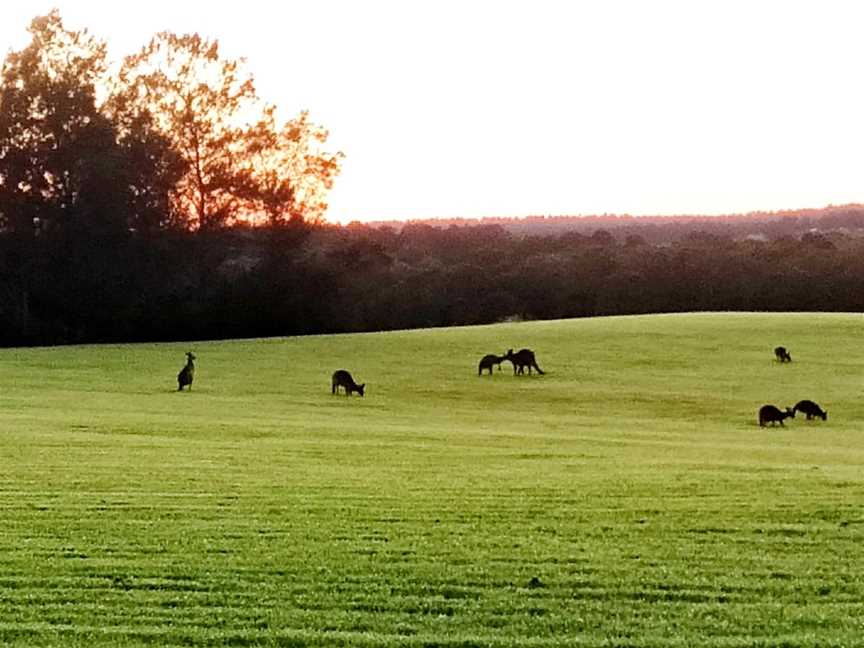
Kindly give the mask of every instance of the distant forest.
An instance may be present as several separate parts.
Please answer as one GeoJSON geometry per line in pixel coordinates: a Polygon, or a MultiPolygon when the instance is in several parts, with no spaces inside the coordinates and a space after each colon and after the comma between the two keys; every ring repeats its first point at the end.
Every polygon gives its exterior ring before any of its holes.
{"type": "Polygon", "coordinates": [[[793,212],[722,217],[645,217],[615,216],[469,220],[338,226],[325,223],[326,196],[340,170],[342,154],[322,151],[328,133],[303,114],[284,122],[277,121],[275,107],[261,104],[239,62],[222,59],[215,41],[163,32],[119,66],[109,65],[104,44],[85,32],[69,32],[56,11],[31,22],[32,43],[4,59],[0,81],[0,345],[207,339],[348,332],[492,323],[502,321],[702,310],[815,311],[864,311],[864,207],[859,205],[793,212]],[[238,118],[255,114],[250,124],[238,118]]]}
{"type": "MultiPolygon", "coordinates": [[[[518,320],[711,310],[864,312],[864,206],[848,207],[779,215],[718,218],[628,218],[595,230],[592,219],[569,219],[570,228],[559,229],[558,219],[549,233],[536,221],[530,233],[512,233],[506,223],[444,226],[418,222],[389,226],[308,224],[257,227],[236,225],[216,230],[137,232],[65,231],[24,241],[9,233],[0,233],[0,344],[9,345],[199,339],[332,333],[479,324],[518,320]]],[[[525,223],[517,220],[510,223],[517,230],[525,223]]]]}

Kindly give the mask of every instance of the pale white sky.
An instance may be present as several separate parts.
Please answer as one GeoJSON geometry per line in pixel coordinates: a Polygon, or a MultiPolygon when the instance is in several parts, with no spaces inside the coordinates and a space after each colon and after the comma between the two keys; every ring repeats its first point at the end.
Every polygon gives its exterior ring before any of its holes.
{"type": "Polygon", "coordinates": [[[864,37],[864,3],[851,0],[559,0],[309,0],[221,2],[210,0],[150,0],[136,3],[111,0],[30,0],[0,5],[0,53],[26,45],[29,20],[58,6],[68,28],[84,28],[108,42],[112,59],[139,50],[156,31],[193,32],[219,40],[226,55],[246,58],[262,99],[279,106],[285,118],[309,108],[312,120],[331,130],[328,149],[345,151],[344,168],[330,197],[329,221],[407,218],[599,214],[732,213],[864,202],[864,37]]]}

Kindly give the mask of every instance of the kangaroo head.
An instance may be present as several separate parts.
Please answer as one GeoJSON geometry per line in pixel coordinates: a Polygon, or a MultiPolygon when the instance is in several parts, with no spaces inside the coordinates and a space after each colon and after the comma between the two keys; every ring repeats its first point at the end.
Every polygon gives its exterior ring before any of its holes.
{"type": "Polygon", "coordinates": [[[196,357],[191,351],[186,353],[188,360],[192,361],[196,359],[196,357]]]}
{"type": "Polygon", "coordinates": [[[795,416],[795,410],[792,408],[787,407],[786,410],[786,415],[789,417],[794,418],[795,416]]]}
{"type": "Polygon", "coordinates": [[[361,396],[365,396],[365,388],[366,384],[364,383],[357,386],[356,390],[360,395],[361,396]]]}

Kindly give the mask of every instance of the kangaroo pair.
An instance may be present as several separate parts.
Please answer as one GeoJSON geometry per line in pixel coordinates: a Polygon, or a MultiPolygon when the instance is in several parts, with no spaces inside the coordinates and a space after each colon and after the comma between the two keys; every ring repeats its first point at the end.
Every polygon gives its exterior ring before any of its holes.
{"type": "Polygon", "coordinates": [[[497,365],[500,371],[500,365],[503,361],[508,360],[513,364],[514,371],[514,375],[523,374],[526,367],[530,376],[533,367],[541,375],[545,373],[537,364],[534,352],[529,349],[522,349],[515,354],[511,348],[505,355],[500,356],[493,354],[485,355],[480,361],[478,368],[478,375],[482,375],[484,370],[487,370],[491,376],[493,365],[497,365]]]}
{"type": "Polygon", "coordinates": [[[774,424],[778,422],[783,426],[783,421],[787,418],[794,418],[797,411],[805,414],[808,421],[814,418],[820,418],[827,421],[827,412],[821,409],[821,407],[811,400],[801,400],[792,408],[787,408],[783,411],[773,405],[765,405],[760,408],[758,416],[759,420],[759,425],[763,427],[769,423],[774,424]]]}

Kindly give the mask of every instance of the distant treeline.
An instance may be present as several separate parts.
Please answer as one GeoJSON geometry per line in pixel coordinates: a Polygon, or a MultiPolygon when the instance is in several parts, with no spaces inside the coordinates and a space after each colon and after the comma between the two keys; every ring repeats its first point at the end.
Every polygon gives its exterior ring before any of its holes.
{"type": "Polygon", "coordinates": [[[535,235],[513,234],[502,225],[435,226],[422,223],[391,227],[317,225],[299,222],[272,227],[234,227],[215,230],[142,232],[92,227],[58,229],[33,238],[0,231],[0,345],[14,345],[271,336],[479,324],[509,320],[708,310],[864,312],[864,209],[849,207],[840,225],[834,215],[768,218],[755,232],[753,217],[726,218],[722,223],[701,219],[680,219],[663,224],[633,219],[625,227],[535,235]]]}
{"type": "Polygon", "coordinates": [[[427,224],[437,226],[499,225],[512,234],[546,236],[571,232],[589,235],[599,229],[606,229],[622,240],[630,234],[638,235],[648,242],[657,244],[671,242],[687,236],[696,230],[724,237],[743,238],[750,236],[758,238],[777,238],[785,236],[799,236],[810,229],[830,231],[859,230],[864,222],[864,205],[850,204],[830,207],[741,214],[715,215],[638,216],[610,214],[577,216],[548,216],[457,218],[415,220],[408,222],[370,222],[371,226],[400,228],[406,224],[427,224]]]}

